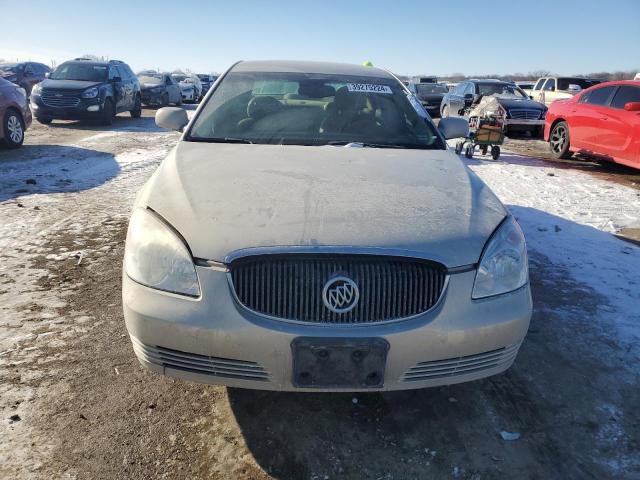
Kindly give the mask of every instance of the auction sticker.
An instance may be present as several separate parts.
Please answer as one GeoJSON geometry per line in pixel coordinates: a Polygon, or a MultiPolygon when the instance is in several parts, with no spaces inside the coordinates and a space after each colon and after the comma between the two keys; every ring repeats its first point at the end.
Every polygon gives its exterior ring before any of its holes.
{"type": "Polygon", "coordinates": [[[354,83],[347,83],[348,91],[353,92],[373,93],[377,93],[392,94],[392,91],[390,87],[385,85],[366,84],[354,83]]]}

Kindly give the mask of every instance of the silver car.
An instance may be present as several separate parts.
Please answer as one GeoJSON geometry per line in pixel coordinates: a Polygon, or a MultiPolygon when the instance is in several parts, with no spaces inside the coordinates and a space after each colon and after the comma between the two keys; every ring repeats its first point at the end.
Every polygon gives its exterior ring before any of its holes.
{"type": "Polygon", "coordinates": [[[393,74],[379,68],[315,62],[240,62],[229,68],[189,122],[183,109],[163,108],[156,113],[157,124],[184,132],[180,141],[139,193],[127,234],[123,279],[123,301],[126,324],[137,358],[152,371],[186,380],[257,389],[297,391],[356,391],[412,389],[468,381],[500,373],[511,366],[527,331],[532,311],[525,240],[518,224],[487,186],[448,148],[444,140],[467,134],[465,119],[444,118],[436,129],[421,105],[393,74]]]}

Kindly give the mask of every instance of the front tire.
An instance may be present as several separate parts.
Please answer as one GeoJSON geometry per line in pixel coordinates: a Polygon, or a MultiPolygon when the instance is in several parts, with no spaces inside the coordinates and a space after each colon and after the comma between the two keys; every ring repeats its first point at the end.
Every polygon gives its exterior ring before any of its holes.
{"type": "Polygon", "coordinates": [[[102,114],[100,122],[103,125],[108,126],[113,124],[113,119],[115,114],[115,110],[113,104],[113,103],[110,99],[106,99],[104,103],[102,114]]]}
{"type": "Polygon", "coordinates": [[[53,119],[52,117],[40,117],[36,116],[36,120],[40,123],[46,125],[48,125],[52,123],[53,119]]]}
{"type": "Polygon", "coordinates": [[[566,122],[562,121],[554,125],[549,136],[549,140],[550,150],[553,156],[559,159],[567,159],[571,158],[572,154],[570,150],[570,137],[568,124],[566,122]]]}
{"type": "Polygon", "coordinates": [[[142,110],[142,106],[140,96],[136,96],[136,100],[135,101],[133,110],[129,111],[132,118],[140,118],[141,116],[142,110]]]}
{"type": "Polygon", "coordinates": [[[9,109],[5,114],[2,122],[2,126],[4,137],[2,141],[1,140],[2,145],[10,149],[18,148],[23,144],[25,127],[23,119],[19,112],[13,109],[9,109]]]}

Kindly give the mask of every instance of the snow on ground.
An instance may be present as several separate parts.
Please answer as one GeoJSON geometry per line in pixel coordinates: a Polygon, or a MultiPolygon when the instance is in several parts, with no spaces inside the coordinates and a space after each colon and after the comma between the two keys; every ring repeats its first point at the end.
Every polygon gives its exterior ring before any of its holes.
{"type": "Polygon", "coordinates": [[[592,290],[605,297],[608,301],[600,307],[600,318],[614,338],[636,351],[640,342],[640,248],[613,235],[623,228],[640,227],[640,191],[595,177],[575,169],[557,168],[547,162],[504,152],[498,161],[485,161],[477,158],[464,160],[471,169],[482,178],[517,218],[525,233],[529,250],[543,254],[556,266],[566,268],[576,281],[590,286],[592,290]]]}
{"type": "MultiPolygon", "coordinates": [[[[28,307],[35,303],[42,319],[55,321],[55,309],[65,304],[54,292],[41,291],[36,282],[48,272],[27,267],[29,260],[39,255],[56,255],[60,259],[82,254],[86,262],[95,252],[82,239],[82,232],[96,226],[102,226],[107,240],[110,229],[128,218],[136,192],[175,143],[178,134],[169,133],[142,134],[127,144],[118,141],[119,132],[109,131],[68,145],[46,146],[43,154],[34,159],[0,162],[0,253],[2,260],[0,267],[0,353],[15,348],[20,341],[31,336],[32,332],[25,322],[34,313],[28,307]],[[76,252],[49,252],[45,247],[52,234],[60,231],[78,236],[76,252]]],[[[42,328],[41,324],[32,327],[42,328]]]]}

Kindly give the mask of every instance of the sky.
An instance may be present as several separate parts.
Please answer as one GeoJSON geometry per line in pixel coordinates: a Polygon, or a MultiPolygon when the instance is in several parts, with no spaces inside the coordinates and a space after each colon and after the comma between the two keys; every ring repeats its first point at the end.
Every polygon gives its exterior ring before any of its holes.
{"type": "Polygon", "coordinates": [[[359,64],[368,61],[402,75],[421,74],[442,75],[460,73],[469,75],[525,73],[543,70],[565,75],[618,70],[640,70],[640,0],[533,0],[529,2],[496,0],[378,1],[343,0],[285,1],[233,0],[229,1],[105,0],[31,0],[27,3],[13,0],[0,0],[0,59],[41,61],[48,64],[90,54],[124,60],[134,69],[189,69],[197,73],[222,72],[238,60],[282,59],[334,61],[359,64]]]}

